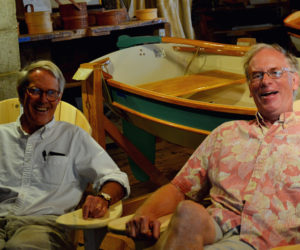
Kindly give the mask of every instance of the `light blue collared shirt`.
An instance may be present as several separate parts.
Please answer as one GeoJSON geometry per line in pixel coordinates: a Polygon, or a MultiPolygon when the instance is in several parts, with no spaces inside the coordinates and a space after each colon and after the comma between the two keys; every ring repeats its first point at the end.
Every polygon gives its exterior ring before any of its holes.
{"type": "Polygon", "coordinates": [[[0,125],[0,216],[4,216],[8,214],[19,215],[27,215],[50,214],[59,215],[73,210],[80,200],[88,182],[92,183],[97,191],[106,181],[111,180],[118,182],[126,189],[128,197],[130,189],[127,175],[122,172],[102,147],[86,132],[80,128],[71,124],[64,122],[59,122],[54,119],[46,125],[30,135],[23,131],[19,121],[0,125]]]}

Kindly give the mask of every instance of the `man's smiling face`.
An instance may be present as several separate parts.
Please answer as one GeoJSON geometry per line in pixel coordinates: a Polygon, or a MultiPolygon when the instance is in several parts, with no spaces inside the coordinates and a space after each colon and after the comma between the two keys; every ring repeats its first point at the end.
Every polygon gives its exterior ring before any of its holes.
{"type": "MultiPolygon", "coordinates": [[[[251,96],[253,97],[259,112],[267,121],[273,122],[277,120],[281,113],[291,111],[293,110],[293,91],[298,88],[298,75],[292,72],[284,71],[278,79],[274,79],[265,73],[260,80],[250,81],[249,85],[251,96]]],[[[252,59],[249,65],[249,76],[256,72],[267,72],[285,69],[288,70],[292,70],[285,56],[277,50],[269,48],[264,48],[258,52],[252,59]]]]}
{"type": "MultiPolygon", "coordinates": [[[[31,96],[26,90],[25,92],[23,103],[24,113],[21,119],[23,129],[28,133],[32,133],[52,120],[57,106],[61,98],[61,94],[55,101],[48,101],[45,91],[41,95],[35,96],[31,96]]],[[[37,69],[30,73],[29,78],[30,82],[29,83],[28,88],[37,88],[44,91],[50,90],[59,91],[59,84],[55,77],[49,71],[41,69],[37,69]]]]}

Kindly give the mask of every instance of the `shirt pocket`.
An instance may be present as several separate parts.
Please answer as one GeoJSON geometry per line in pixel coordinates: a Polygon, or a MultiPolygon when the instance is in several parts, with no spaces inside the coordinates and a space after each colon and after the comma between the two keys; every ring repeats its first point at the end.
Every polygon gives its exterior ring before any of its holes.
{"type": "Polygon", "coordinates": [[[52,184],[59,184],[63,181],[67,167],[68,163],[68,157],[66,156],[55,156],[51,155],[53,156],[48,156],[46,161],[45,161],[43,166],[40,170],[40,173],[41,181],[45,183],[52,184]]]}

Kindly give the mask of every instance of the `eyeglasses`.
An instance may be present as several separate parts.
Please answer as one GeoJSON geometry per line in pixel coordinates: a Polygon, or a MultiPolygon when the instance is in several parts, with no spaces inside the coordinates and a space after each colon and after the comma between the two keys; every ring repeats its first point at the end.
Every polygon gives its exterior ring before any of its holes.
{"type": "Polygon", "coordinates": [[[45,92],[47,100],[51,102],[55,101],[59,98],[60,94],[60,91],[52,90],[53,89],[46,90],[42,90],[38,88],[33,87],[29,88],[26,88],[27,93],[32,97],[35,98],[41,97],[45,92]]]}
{"type": "Polygon", "coordinates": [[[267,74],[270,78],[274,79],[278,79],[281,78],[284,72],[289,72],[293,73],[296,71],[293,71],[287,68],[283,68],[279,69],[275,68],[273,68],[266,71],[258,71],[252,72],[249,76],[251,83],[255,83],[259,82],[264,78],[264,74],[267,74]]]}

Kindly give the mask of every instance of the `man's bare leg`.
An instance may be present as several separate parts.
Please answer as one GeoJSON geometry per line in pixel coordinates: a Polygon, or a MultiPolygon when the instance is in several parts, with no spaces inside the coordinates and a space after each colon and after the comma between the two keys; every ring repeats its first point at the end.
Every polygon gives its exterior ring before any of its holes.
{"type": "Polygon", "coordinates": [[[178,206],[173,216],[167,229],[161,236],[155,245],[150,249],[155,250],[180,250],[184,249],[197,250],[202,250],[204,245],[213,243],[215,239],[215,228],[213,220],[209,214],[203,206],[194,202],[190,201],[182,201],[178,206]]]}

